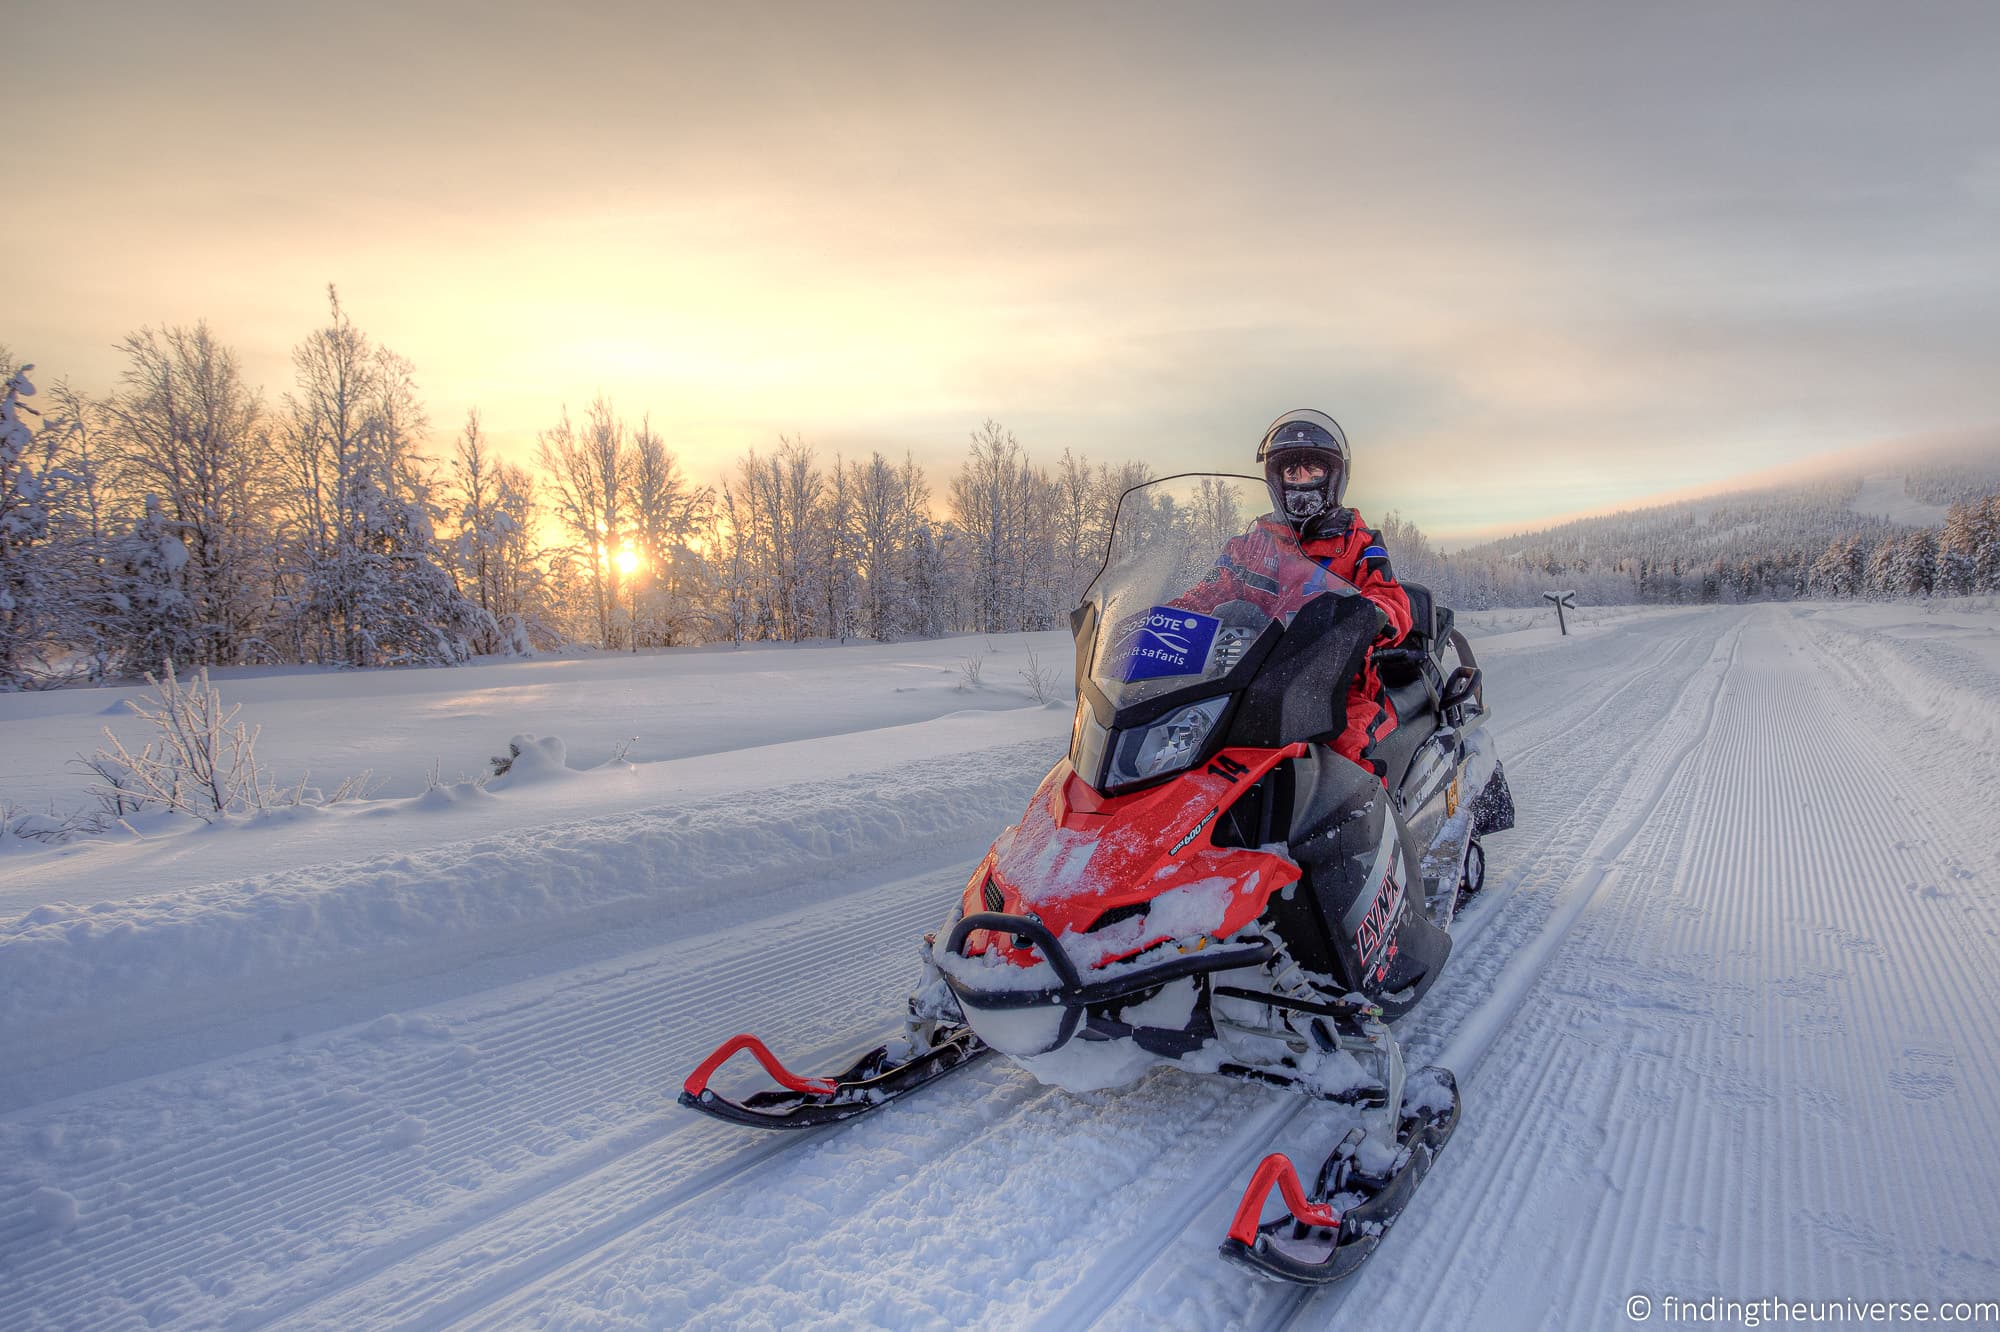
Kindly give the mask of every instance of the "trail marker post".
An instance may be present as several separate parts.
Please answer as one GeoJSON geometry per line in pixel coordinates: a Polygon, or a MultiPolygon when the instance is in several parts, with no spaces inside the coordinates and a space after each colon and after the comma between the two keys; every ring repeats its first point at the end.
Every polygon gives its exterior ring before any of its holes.
{"type": "Polygon", "coordinates": [[[1566,620],[1564,614],[1564,609],[1575,609],[1574,591],[1546,592],[1543,598],[1555,606],[1562,636],[1567,636],[1566,620]]]}

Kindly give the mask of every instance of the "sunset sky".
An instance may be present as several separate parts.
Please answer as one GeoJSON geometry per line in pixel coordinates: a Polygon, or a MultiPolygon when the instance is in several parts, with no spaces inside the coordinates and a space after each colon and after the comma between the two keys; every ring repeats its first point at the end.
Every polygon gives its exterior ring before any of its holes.
{"type": "Polygon", "coordinates": [[[413,360],[440,444],[477,404],[493,437],[514,448],[602,391],[631,419],[648,411],[699,480],[785,431],[845,453],[914,450],[938,488],[982,419],[1000,419],[1045,463],[1066,449],[1158,467],[1245,467],[1270,416],[1306,404],[1337,415],[1357,449],[1351,500],[1450,538],[1715,482],[1817,455],[2000,424],[2000,5],[894,4],[63,3],[16,16],[5,52],[10,137],[4,342],[43,370],[101,392],[116,383],[115,341],[136,327],[208,320],[273,401],[290,385],[289,349],[321,318],[329,280],[360,328],[413,360]]]}

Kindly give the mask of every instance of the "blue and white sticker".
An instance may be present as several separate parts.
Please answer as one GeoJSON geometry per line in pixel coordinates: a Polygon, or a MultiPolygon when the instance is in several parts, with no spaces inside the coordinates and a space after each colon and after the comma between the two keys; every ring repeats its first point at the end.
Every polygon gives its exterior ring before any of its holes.
{"type": "Polygon", "coordinates": [[[1169,606],[1154,606],[1147,614],[1137,632],[1124,680],[1130,682],[1175,675],[1195,674],[1203,670],[1220,622],[1214,617],[1169,606]]]}

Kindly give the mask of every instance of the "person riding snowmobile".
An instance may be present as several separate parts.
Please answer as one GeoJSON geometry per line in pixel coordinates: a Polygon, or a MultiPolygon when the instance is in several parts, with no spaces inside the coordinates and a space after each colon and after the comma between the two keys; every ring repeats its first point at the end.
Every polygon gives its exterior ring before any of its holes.
{"type": "MultiPolygon", "coordinates": [[[[1280,415],[1266,431],[1257,449],[1273,504],[1272,511],[1228,543],[1209,576],[1174,603],[1204,614],[1230,600],[1247,600],[1275,617],[1288,615],[1324,589],[1326,574],[1348,581],[1380,610],[1384,621],[1374,646],[1392,646],[1410,632],[1414,617],[1408,596],[1395,578],[1379,532],[1366,526],[1357,511],[1341,506],[1351,465],[1349,445],[1339,424],[1323,412],[1303,408],[1280,415]],[[1289,587],[1274,576],[1298,563],[1280,559],[1280,548],[1291,546],[1294,533],[1298,547],[1322,570],[1289,587]]],[[[1387,766],[1371,757],[1373,750],[1399,723],[1376,671],[1372,647],[1348,693],[1346,726],[1332,742],[1334,751],[1387,781],[1387,766]]]]}

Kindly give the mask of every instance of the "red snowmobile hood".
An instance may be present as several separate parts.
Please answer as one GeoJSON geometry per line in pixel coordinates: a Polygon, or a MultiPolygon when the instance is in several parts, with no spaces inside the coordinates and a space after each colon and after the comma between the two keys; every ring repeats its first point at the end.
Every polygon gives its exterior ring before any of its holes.
{"type": "MultiPolygon", "coordinates": [[[[1272,893],[1299,879],[1300,869],[1287,855],[1269,850],[1216,847],[1212,841],[1216,817],[1278,762],[1305,753],[1303,744],[1277,749],[1231,749],[1161,785],[1118,797],[1101,796],[1077,776],[1066,757],[1046,776],[1019,823],[1004,831],[969,880],[961,905],[966,914],[991,911],[1034,916],[1060,938],[1080,966],[1102,967],[1173,939],[1187,952],[1232,935],[1259,917],[1272,893]]],[[[1026,967],[1040,961],[1036,953],[981,930],[967,939],[967,953],[982,953],[997,943],[1008,959],[1026,967]]]]}

